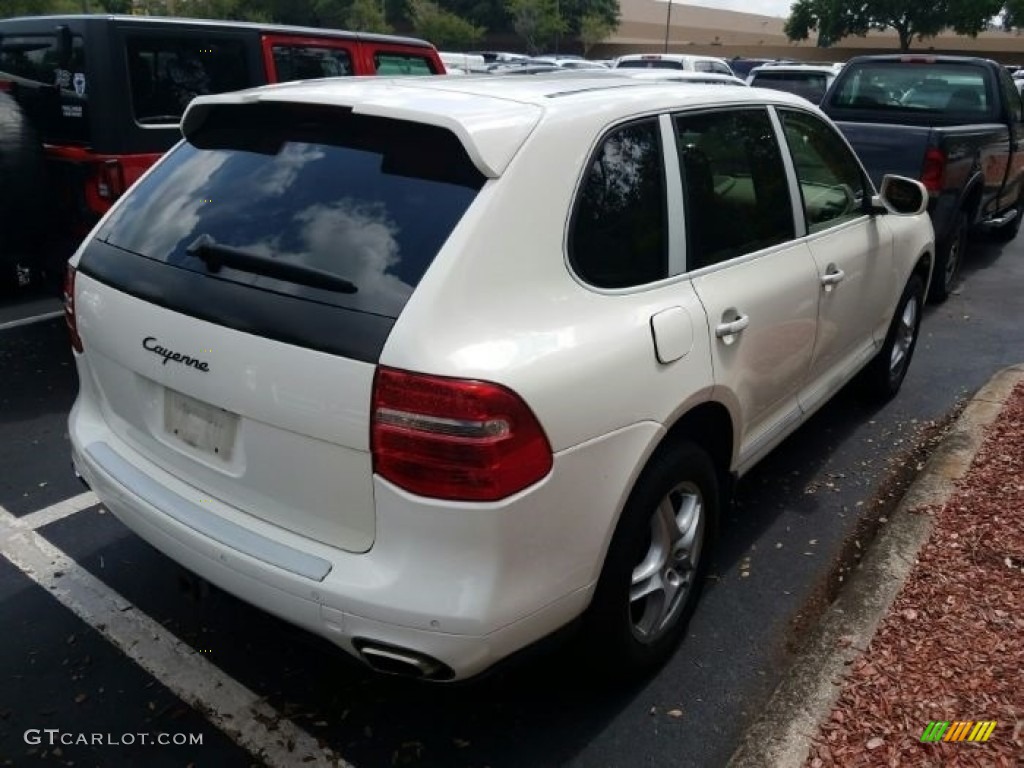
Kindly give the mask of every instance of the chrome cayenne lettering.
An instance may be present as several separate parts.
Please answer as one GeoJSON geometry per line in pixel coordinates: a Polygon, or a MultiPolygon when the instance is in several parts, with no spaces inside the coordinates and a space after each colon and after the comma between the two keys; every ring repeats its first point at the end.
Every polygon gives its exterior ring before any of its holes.
{"type": "Polygon", "coordinates": [[[163,365],[166,365],[169,361],[179,363],[186,366],[192,367],[203,372],[208,372],[209,368],[207,362],[166,348],[158,344],[157,337],[149,336],[144,339],[142,344],[145,349],[163,358],[163,365]]]}

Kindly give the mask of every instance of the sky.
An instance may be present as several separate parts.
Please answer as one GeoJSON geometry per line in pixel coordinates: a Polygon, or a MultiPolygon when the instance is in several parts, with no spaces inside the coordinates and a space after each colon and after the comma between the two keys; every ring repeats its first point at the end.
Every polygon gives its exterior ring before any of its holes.
{"type": "Polygon", "coordinates": [[[787,17],[793,0],[697,0],[684,0],[685,4],[690,4],[723,9],[770,16],[787,17]]]}

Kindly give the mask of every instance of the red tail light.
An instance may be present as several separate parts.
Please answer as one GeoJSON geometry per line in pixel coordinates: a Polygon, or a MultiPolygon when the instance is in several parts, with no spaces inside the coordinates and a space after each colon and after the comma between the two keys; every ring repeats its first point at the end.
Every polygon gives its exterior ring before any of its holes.
{"type": "Polygon", "coordinates": [[[942,192],[944,181],[944,175],[947,159],[946,154],[937,148],[929,148],[926,152],[920,180],[929,192],[934,193],[942,192]]]}
{"type": "Polygon", "coordinates": [[[9,93],[13,91],[13,83],[10,81],[0,80],[0,92],[9,93]]]}
{"type": "Polygon", "coordinates": [[[123,169],[120,162],[115,159],[108,159],[102,165],[97,183],[97,190],[100,197],[112,201],[120,197],[125,189],[125,181],[123,169]]]}
{"type": "Polygon", "coordinates": [[[84,348],[78,332],[75,310],[75,285],[76,271],[74,267],[69,264],[66,270],[63,291],[64,314],[69,333],[72,346],[75,352],[82,353],[84,348]]]}
{"type": "Polygon", "coordinates": [[[373,390],[371,445],[375,472],[401,488],[423,496],[449,500],[496,501],[517,492],[545,477],[553,465],[551,446],[534,414],[517,394],[501,386],[487,382],[430,376],[380,367],[376,372],[373,390]]]}

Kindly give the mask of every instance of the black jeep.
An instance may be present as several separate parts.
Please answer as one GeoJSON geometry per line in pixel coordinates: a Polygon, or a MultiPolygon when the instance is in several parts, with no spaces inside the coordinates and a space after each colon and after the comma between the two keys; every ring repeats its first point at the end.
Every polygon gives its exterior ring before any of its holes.
{"type": "Polygon", "coordinates": [[[393,36],[236,22],[125,16],[80,15],[0,19],[0,289],[34,269],[58,278],[75,247],[112,203],[180,138],[179,118],[196,95],[238,90],[268,83],[346,75],[441,74],[446,71],[434,47],[423,40],[393,36]]]}

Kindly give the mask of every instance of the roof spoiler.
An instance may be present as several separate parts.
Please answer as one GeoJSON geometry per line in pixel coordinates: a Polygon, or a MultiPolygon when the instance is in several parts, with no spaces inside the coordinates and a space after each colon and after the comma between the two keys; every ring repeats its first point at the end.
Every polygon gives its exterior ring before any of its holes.
{"type": "Polygon", "coordinates": [[[419,87],[418,83],[402,83],[381,81],[376,78],[364,78],[376,80],[375,84],[351,82],[351,88],[339,85],[336,90],[323,82],[314,84],[290,83],[265,86],[245,91],[195,97],[186,109],[181,122],[182,133],[188,141],[200,130],[213,110],[226,106],[290,101],[349,109],[354,114],[418,122],[450,130],[459,139],[472,162],[488,178],[498,178],[539,121],[543,111],[541,107],[503,99],[494,99],[489,110],[480,110],[477,99],[438,88],[419,87]]]}

